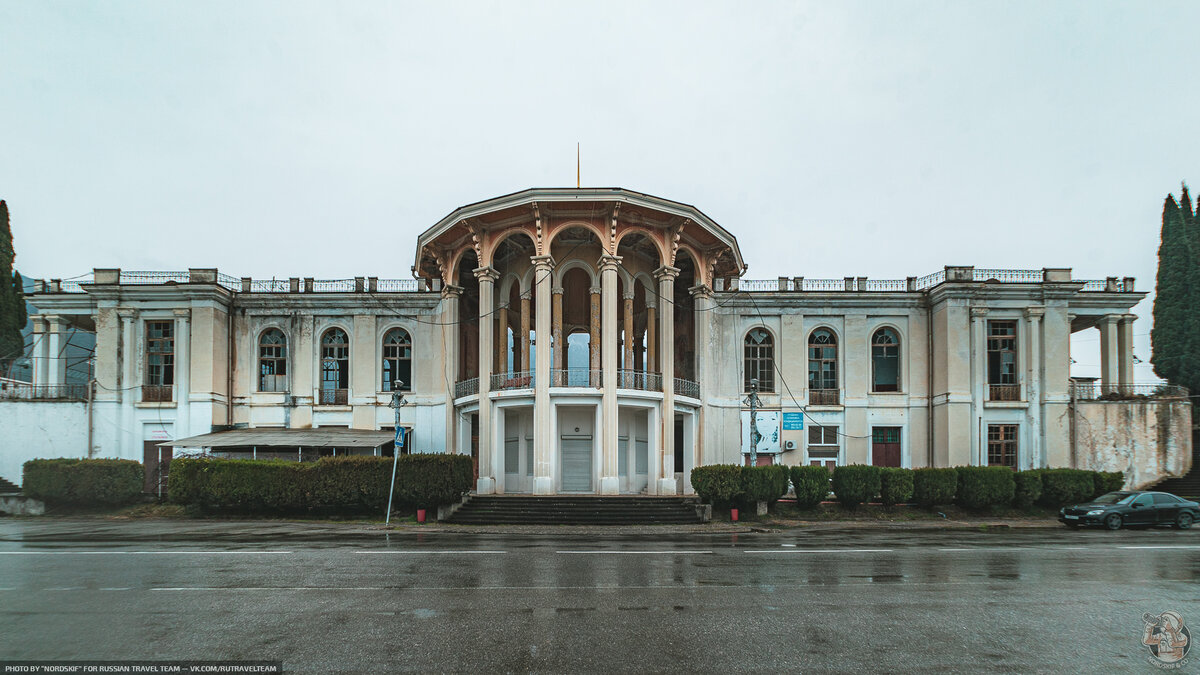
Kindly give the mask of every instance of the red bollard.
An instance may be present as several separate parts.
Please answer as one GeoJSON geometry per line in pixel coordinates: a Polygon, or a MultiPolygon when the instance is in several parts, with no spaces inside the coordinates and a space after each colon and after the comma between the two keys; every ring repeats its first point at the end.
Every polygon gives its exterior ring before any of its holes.
{"type": "Polygon", "coordinates": [[[730,510],[731,522],[738,522],[738,509],[734,508],[730,510]]]}
{"type": "Polygon", "coordinates": [[[426,523],[426,509],[417,509],[416,513],[417,517],[417,523],[426,523]]]}

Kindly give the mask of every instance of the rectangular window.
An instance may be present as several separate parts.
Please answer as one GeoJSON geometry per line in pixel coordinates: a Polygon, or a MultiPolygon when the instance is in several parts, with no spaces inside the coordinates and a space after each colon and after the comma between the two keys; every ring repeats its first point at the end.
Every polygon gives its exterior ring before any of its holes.
{"type": "Polygon", "coordinates": [[[1016,321],[1010,320],[987,321],[987,336],[988,400],[997,401],[1017,401],[1020,397],[1017,379],[1016,346],[1016,321]]]}
{"type": "Polygon", "coordinates": [[[814,425],[808,428],[808,446],[807,450],[810,460],[820,460],[824,462],[835,463],[839,453],[838,426],[818,426],[814,425]]]}
{"type": "Polygon", "coordinates": [[[988,425],[988,466],[1004,466],[1016,469],[1017,465],[1018,437],[1018,425],[1008,424],[1001,424],[997,425],[988,425]]]}
{"type": "Polygon", "coordinates": [[[146,335],[146,355],[145,386],[143,390],[143,401],[172,401],[172,387],[174,383],[174,321],[166,321],[147,321],[145,325],[146,335]]]}

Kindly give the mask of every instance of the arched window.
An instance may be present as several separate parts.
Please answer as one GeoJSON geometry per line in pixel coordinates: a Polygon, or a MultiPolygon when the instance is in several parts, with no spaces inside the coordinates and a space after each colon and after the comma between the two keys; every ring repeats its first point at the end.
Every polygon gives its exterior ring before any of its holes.
{"type": "Polygon", "coordinates": [[[321,375],[320,404],[327,404],[345,405],[348,401],[349,357],[349,346],[347,334],[341,328],[331,328],[324,333],[321,339],[321,375]]]}
{"type": "Polygon", "coordinates": [[[877,330],[872,337],[872,392],[900,392],[900,372],[899,337],[893,329],[884,327],[877,330]]]}
{"type": "Polygon", "coordinates": [[[758,382],[758,392],[774,392],[774,372],[773,339],[769,332],[761,328],[754,328],[747,333],[744,342],[744,391],[751,391],[751,379],[757,378],[758,382]]]}
{"type": "Polygon", "coordinates": [[[259,384],[258,391],[263,392],[287,392],[287,339],[283,332],[276,328],[270,328],[261,334],[259,342],[259,384]]]}
{"type": "Polygon", "coordinates": [[[809,339],[809,377],[810,405],[838,405],[837,350],[836,337],[832,331],[822,328],[811,332],[809,339]]]}
{"type": "Polygon", "coordinates": [[[383,340],[382,373],[382,391],[392,391],[394,382],[398,380],[402,382],[399,391],[412,391],[412,343],[408,332],[400,328],[393,328],[386,333],[383,340]]]}

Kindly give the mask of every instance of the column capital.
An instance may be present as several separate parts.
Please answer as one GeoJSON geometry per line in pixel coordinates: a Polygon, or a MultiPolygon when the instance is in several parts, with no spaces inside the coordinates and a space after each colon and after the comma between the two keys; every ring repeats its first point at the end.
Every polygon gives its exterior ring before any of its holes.
{"type": "Polygon", "coordinates": [[[622,258],[623,257],[605,253],[599,259],[597,264],[602,273],[611,269],[615,271],[617,267],[621,266],[622,258]]]}
{"type": "Polygon", "coordinates": [[[483,266],[473,270],[475,276],[480,283],[486,282],[493,283],[500,277],[499,272],[494,268],[490,266],[483,266]]]}
{"type": "Polygon", "coordinates": [[[464,290],[462,286],[451,284],[447,284],[443,286],[441,293],[443,298],[454,297],[452,298],[457,298],[461,296],[464,290]]]}
{"type": "Polygon", "coordinates": [[[1137,320],[1138,316],[1134,314],[1130,313],[1126,314],[1120,316],[1122,322],[1128,322],[1130,323],[1137,320]]]}
{"type": "Polygon", "coordinates": [[[69,326],[69,322],[60,315],[43,315],[43,319],[46,321],[52,332],[58,332],[62,328],[69,326]]]}
{"type": "Polygon", "coordinates": [[[1041,306],[1037,306],[1033,307],[1029,307],[1025,309],[1024,314],[1026,317],[1032,320],[1039,320],[1045,315],[1045,308],[1041,306]]]}
{"type": "Polygon", "coordinates": [[[556,285],[552,287],[551,293],[556,295],[560,295],[564,294],[565,290],[563,286],[559,285],[556,285]]]}
{"type": "Polygon", "coordinates": [[[130,320],[136,319],[139,313],[136,308],[126,307],[117,309],[118,316],[123,319],[130,320]]]}
{"type": "Polygon", "coordinates": [[[33,315],[28,317],[33,326],[33,331],[37,333],[45,332],[48,325],[49,316],[41,315],[33,315]]]}
{"type": "Polygon", "coordinates": [[[552,255],[542,255],[532,256],[530,259],[534,266],[540,271],[549,271],[553,269],[556,263],[552,255]]]}
{"type": "Polygon", "coordinates": [[[533,297],[533,293],[531,289],[527,289],[519,292],[519,299],[523,301],[531,301],[533,297]]]}
{"type": "Polygon", "coordinates": [[[688,289],[689,293],[696,298],[711,298],[713,295],[713,290],[704,284],[699,284],[688,289]]]}
{"type": "Polygon", "coordinates": [[[972,307],[970,310],[970,314],[971,318],[976,319],[986,317],[988,314],[988,308],[984,307],[972,307]]]}
{"type": "Polygon", "coordinates": [[[1111,325],[1116,323],[1124,315],[1108,314],[1104,315],[1097,320],[1097,324],[1102,324],[1111,325]]]}
{"type": "Polygon", "coordinates": [[[645,307],[648,309],[656,309],[657,304],[656,297],[652,294],[646,294],[645,307]]]}
{"type": "Polygon", "coordinates": [[[190,319],[191,309],[189,308],[177,308],[172,311],[175,317],[185,321],[190,319]]]}
{"type": "Polygon", "coordinates": [[[589,289],[589,293],[593,295],[598,295],[602,294],[602,286],[590,286],[589,289]]]}
{"type": "Polygon", "coordinates": [[[635,297],[635,291],[625,291],[622,295],[622,299],[632,301],[635,297]]]}
{"type": "Polygon", "coordinates": [[[674,278],[678,276],[680,272],[680,269],[669,265],[664,265],[653,272],[654,277],[657,279],[662,280],[666,278],[674,278]]]}

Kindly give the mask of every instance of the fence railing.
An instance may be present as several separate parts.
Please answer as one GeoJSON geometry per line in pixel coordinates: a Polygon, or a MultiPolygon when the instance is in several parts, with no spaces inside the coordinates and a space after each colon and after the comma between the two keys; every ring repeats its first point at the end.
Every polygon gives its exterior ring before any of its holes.
{"type": "Polygon", "coordinates": [[[479,378],[476,377],[461,381],[455,383],[455,398],[462,398],[460,397],[475,395],[479,393],[479,378]]]}
{"type": "Polygon", "coordinates": [[[290,282],[285,279],[272,279],[268,280],[258,279],[251,279],[250,292],[259,293],[281,293],[290,291],[290,282]]]}
{"type": "Polygon", "coordinates": [[[319,394],[318,401],[320,405],[348,405],[348,389],[340,388],[338,389],[323,389],[319,390],[319,394]]]}
{"type": "Polygon", "coordinates": [[[658,373],[626,369],[618,370],[618,388],[623,389],[629,389],[643,391],[662,391],[662,375],[658,373]]]}
{"type": "Polygon", "coordinates": [[[1043,270],[1019,270],[974,268],[973,273],[973,281],[987,281],[992,280],[1004,283],[1042,283],[1044,275],[1043,270]]]}
{"type": "Polygon", "coordinates": [[[1099,382],[1071,382],[1069,390],[1073,400],[1091,400],[1112,401],[1146,399],[1178,399],[1187,400],[1190,392],[1185,387],[1165,383],[1157,384],[1103,384],[1099,382]]]}
{"type": "Polygon", "coordinates": [[[552,369],[551,374],[551,387],[569,387],[592,388],[601,388],[603,379],[601,370],[579,369],[552,369]]]}
{"type": "Polygon", "coordinates": [[[169,402],[173,401],[173,385],[143,385],[141,389],[142,396],[141,397],[142,402],[169,402]]]}
{"type": "Polygon", "coordinates": [[[530,389],[534,387],[535,377],[535,371],[518,371],[510,373],[495,373],[490,376],[490,387],[492,391],[520,389],[530,389]]]}
{"type": "Polygon", "coordinates": [[[699,383],[681,378],[674,378],[674,395],[700,399],[700,388],[699,383]]]}
{"type": "Polygon", "coordinates": [[[1020,385],[1010,384],[988,384],[988,401],[1020,401],[1020,385]]]}
{"type": "Polygon", "coordinates": [[[941,270],[915,279],[913,285],[913,290],[918,291],[926,290],[945,282],[946,278],[945,270],[941,270]]]}
{"type": "Polygon", "coordinates": [[[170,282],[179,283],[188,283],[190,279],[190,273],[186,271],[129,271],[121,270],[120,275],[120,283],[133,285],[152,284],[162,284],[170,282]]]}
{"type": "Polygon", "coordinates": [[[824,405],[831,406],[840,404],[840,390],[836,389],[809,389],[809,405],[824,405]]]}
{"type": "Polygon", "coordinates": [[[418,291],[418,283],[416,279],[379,279],[377,288],[379,292],[414,292],[418,291]]]}
{"type": "Polygon", "coordinates": [[[88,389],[88,384],[66,384],[40,385],[28,383],[0,382],[0,400],[86,400],[88,389]]]}

